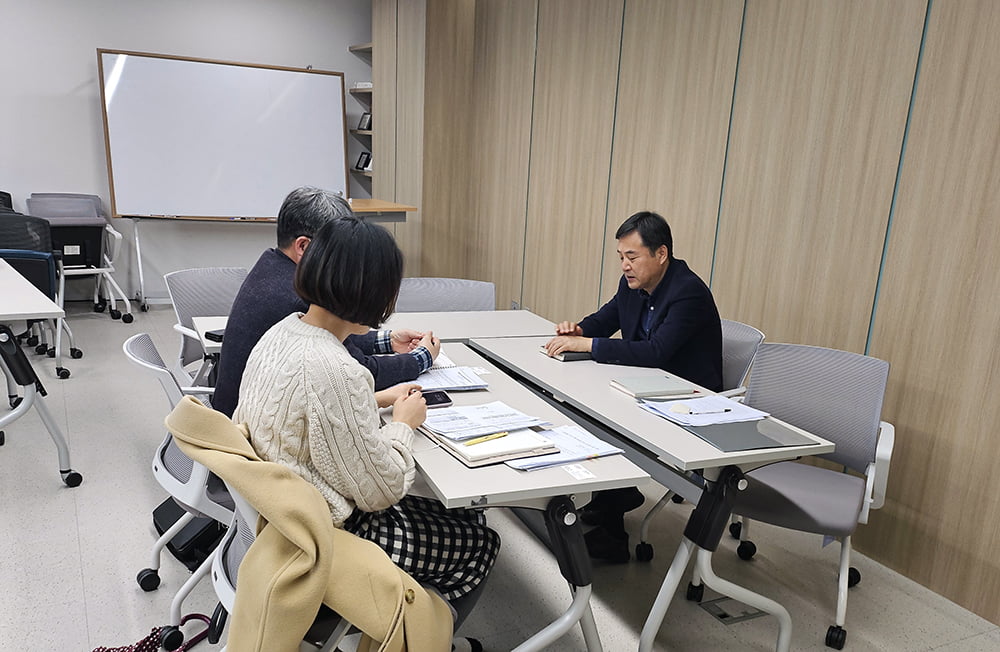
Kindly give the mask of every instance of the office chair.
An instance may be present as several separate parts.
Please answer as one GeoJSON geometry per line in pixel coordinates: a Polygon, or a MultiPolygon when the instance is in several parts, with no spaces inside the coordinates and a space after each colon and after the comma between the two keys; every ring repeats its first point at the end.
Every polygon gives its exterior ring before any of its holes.
{"type": "Polygon", "coordinates": [[[12,410],[0,416],[0,446],[5,444],[4,427],[14,422],[34,406],[57,449],[61,479],[69,487],[79,486],[83,480],[82,475],[71,468],[69,448],[64,436],[48,410],[43,399],[46,394],[45,390],[23,352],[16,342],[15,336],[8,326],[0,323],[0,365],[8,383],[8,394],[12,391],[11,385],[21,386],[24,396],[18,401],[10,395],[12,410]]]}
{"type": "MultiPolygon", "coordinates": [[[[42,292],[59,306],[63,308],[64,272],[60,256],[53,251],[49,222],[41,218],[13,213],[0,214],[0,249],[4,250],[3,257],[42,292]]],[[[70,376],[70,371],[62,366],[62,335],[65,331],[70,345],[70,356],[75,359],[82,357],[83,352],[75,347],[72,332],[63,316],[47,322],[28,322],[28,332],[37,327],[38,335],[26,333],[29,346],[35,346],[36,353],[56,358],[56,372],[59,378],[65,379],[70,376]],[[48,346],[42,323],[47,326],[53,337],[54,347],[48,346]]]]}
{"type": "Polygon", "coordinates": [[[203,316],[227,316],[248,272],[244,267],[208,267],[175,271],[163,275],[178,321],[173,327],[182,335],[176,370],[189,378],[194,385],[204,385],[212,368],[212,361],[206,356],[200,340],[194,328],[192,318],[203,316]],[[201,366],[193,376],[184,369],[195,361],[201,361],[201,366]]]}
{"type": "Polygon", "coordinates": [[[490,282],[448,278],[403,278],[396,304],[396,312],[482,311],[496,309],[495,292],[495,285],[490,282]]]}
{"type": "MultiPolygon", "coordinates": [[[[237,582],[240,564],[255,539],[258,513],[239,493],[229,490],[235,502],[235,511],[231,524],[212,558],[211,577],[219,602],[210,622],[208,641],[214,644],[220,640],[228,614],[232,612],[235,602],[237,582]]],[[[322,605],[316,619],[304,638],[299,650],[313,650],[318,647],[323,652],[334,651],[351,629],[351,624],[326,606],[322,605]]]]}
{"type": "MultiPolygon", "coordinates": [[[[204,466],[195,462],[181,452],[168,432],[154,455],[152,465],[153,475],[176,503],[184,509],[185,514],[163,533],[153,546],[150,567],[142,569],[137,575],[136,581],[145,592],[156,590],[161,582],[158,573],[162,550],[181,530],[198,516],[207,516],[225,525],[232,521],[235,503],[222,481],[204,466]]],[[[172,408],[186,395],[195,395],[204,400],[212,390],[204,387],[181,387],[166,365],[148,334],[140,332],[124,342],[123,351],[130,361],[154,374],[165,392],[172,408]]],[[[171,603],[170,624],[161,634],[161,642],[166,650],[176,649],[183,641],[183,634],[179,628],[182,616],[182,604],[200,580],[207,575],[211,567],[212,556],[209,556],[176,593],[171,603]]]]}
{"type": "MultiPolygon", "coordinates": [[[[861,581],[860,571],[850,566],[851,536],[859,523],[867,523],[870,511],[884,505],[890,459],[894,443],[894,427],[880,419],[889,366],[885,361],[855,353],[805,345],[762,343],[753,368],[745,403],[835,443],[835,452],[820,456],[844,468],[841,472],[788,460],[762,467],[746,473],[747,489],[733,493],[733,512],[744,517],[738,553],[743,560],[752,559],[757,547],[748,539],[750,519],[796,530],[836,537],[841,543],[836,621],[826,632],[826,646],[841,650],[846,640],[845,621],[848,589],[861,581]]],[[[700,600],[702,586],[697,578],[688,586],[688,599],[700,600]]]]}
{"type": "Polygon", "coordinates": [[[103,312],[110,305],[109,315],[113,319],[121,319],[125,324],[133,321],[129,299],[113,277],[115,270],[114,264],[121,249],[122,236],[107,220],[103,210],[101,199],[95,195],[73,193],[32,193],[26,201],[27,211],[30,215],[44,218],[51,224],[53,248],[63,254],[64,278],[93,276],[95,280],[93,298],[95,312],[103,312]],[[118,310],[117,299],[124,303],[124,312],[118,310]]]}
{"type": "MultiPolygon", "coordinates": [[[[738,400],[746,393],[745,383],[758,350],[765,336],[761,331],[744,323],[721,319],[722,331],[723,384],[724,390],[719,394],[738,400]]],[[[668,490],[654,506],[645,515],[640,527],[640,541],[636,546],[636,558],[640,561],[650,561],[653,557],[653,548],[647,541],[650,522],[671,499],[677,502],[684,502],[681,497],[668,490]]],[[[734,515],[730,530],[735,537],[739,537],[739,524],[734,515]]]]}

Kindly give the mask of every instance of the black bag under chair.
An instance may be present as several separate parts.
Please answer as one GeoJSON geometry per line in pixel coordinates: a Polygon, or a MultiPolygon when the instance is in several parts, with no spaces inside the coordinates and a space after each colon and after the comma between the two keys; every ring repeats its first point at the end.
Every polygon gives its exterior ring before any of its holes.
{"type": "MultiPolygon", "coordinates": [[[[226,527],[214,519],[206,517],[196,517],[165,545],[171,554],[193,572],[201,565],[215,549],[225,533],[226,527]]],[[[168,498],[152,511],[154,526],[158,534],[162,535],[186,513],[172,498],[168,498]]]]}

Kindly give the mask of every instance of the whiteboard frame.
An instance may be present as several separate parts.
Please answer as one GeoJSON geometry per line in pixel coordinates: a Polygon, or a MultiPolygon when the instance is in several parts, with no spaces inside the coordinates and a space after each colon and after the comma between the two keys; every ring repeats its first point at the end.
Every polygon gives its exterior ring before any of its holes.
{"type": "Polygon", "coordinates": [[[264,216],[242,215],[238,216],[224,215],[181,215],[121,213],[118,209],[114,177],[114,165],[112,159],[110,130],[105,92],[104,55],[125,55],[142,58],[162,59],[225,66],[230,66],[339,77],[340,83],[342,140],[343,144],[344,196],[350,198],[350,168],[348,164],[348,148],[346,116],[346,92],[343,72],[293,67],[201,58],[126,50],[98,48],[97,55],[101,108],[112,213],[113,217],[174,219],[185,220],[242,221],[255,221],[274,222],[277,216],[270,215],[264,216]]]}

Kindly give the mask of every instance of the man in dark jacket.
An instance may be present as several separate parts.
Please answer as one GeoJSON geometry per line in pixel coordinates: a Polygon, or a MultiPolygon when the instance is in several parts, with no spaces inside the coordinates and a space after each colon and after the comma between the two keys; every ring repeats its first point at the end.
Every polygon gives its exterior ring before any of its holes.
{"type": "MultiPolygon", "coordinates": [[[[659,368],[714,391],[722,390],[722,341],[720,317],[710,290],[683,260],[673,258],[673,244],[669,225],[659,214],[643,211],[630,216],[616,231],[617,247],[623,273],[616,295],[596,312],[577,323],[565,321],[556,326],[556,336],[545,345],[550,356],[570,351],[586,351],[597,362],[659,368]],[[610,338],[620,330],[621,338],[610,338]]],[[[628,538],[624,528],[624,513],[641,505],[644,499],[636,488],[598,492],[584,513],[585,519],[601,526],[587,534],[588,549],[594,557],[621,562],[629,559],[628,538]]]]}
{"type": "MultiPolygon", "coordinates": [[[[225,331],[212,403],[213,408],[231,417],[237,404],[240,384],[249,354],[264,333],[291,312],[305,312],[309,306],[295,293],[294,280],[297,265],[315,232],[330,219],[354,215],[346,200],[330,192],[315,188],[303,187],[292,191],[283,202],[277,218],[277,247],[264,252],[246,278],[233,304],[225,331]]],[[[372,372],[377,391],[401,382],[411,381],[430,367],[440,350],[440,342],[432,334],[398,329],[371,331],[365,335],[347,337],[345,345],[351,355],[372,372]]]]}

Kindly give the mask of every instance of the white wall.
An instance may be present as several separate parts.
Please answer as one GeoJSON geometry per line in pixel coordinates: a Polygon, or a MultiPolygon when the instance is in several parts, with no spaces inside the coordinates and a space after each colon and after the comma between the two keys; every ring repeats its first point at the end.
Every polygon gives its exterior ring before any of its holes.
{"type": "MultiPolygon", "coordinates": [[[[121,49],[254,63],[344,71],[346,86],[372,79],[369,63],[348,52],[348,46],[371,41],[371,0],[0,0],[3,31],[0,47],[0,187],[13,195],[15,208],[24,211],[26,197],[32,192],[80,192],[100,195],[110,209],[96,54],[96,48],[121,49]]],[[[145,219],[140,224],[146,293],[153,303],[168,296],[161,275],[174,269],[207,265],[251,265],[263,249],[274,244],[274,225],[241,223],[171,222],[145,219]]],[[[118,279],[131,296],[139,287],[131,245],[120,259],[118,279]]],[[[347,124],[356,125],[364,108],[348,96],[347,124]]],[[[115,220],[114,225],[130,242],[133,232],[131,220],[115,220]]],[[[350,136],[348,161],[356,161],[362,146],[350,136]]],[[[363,189],[352,179],[351,196],[367,196],[363,189]]]]}

